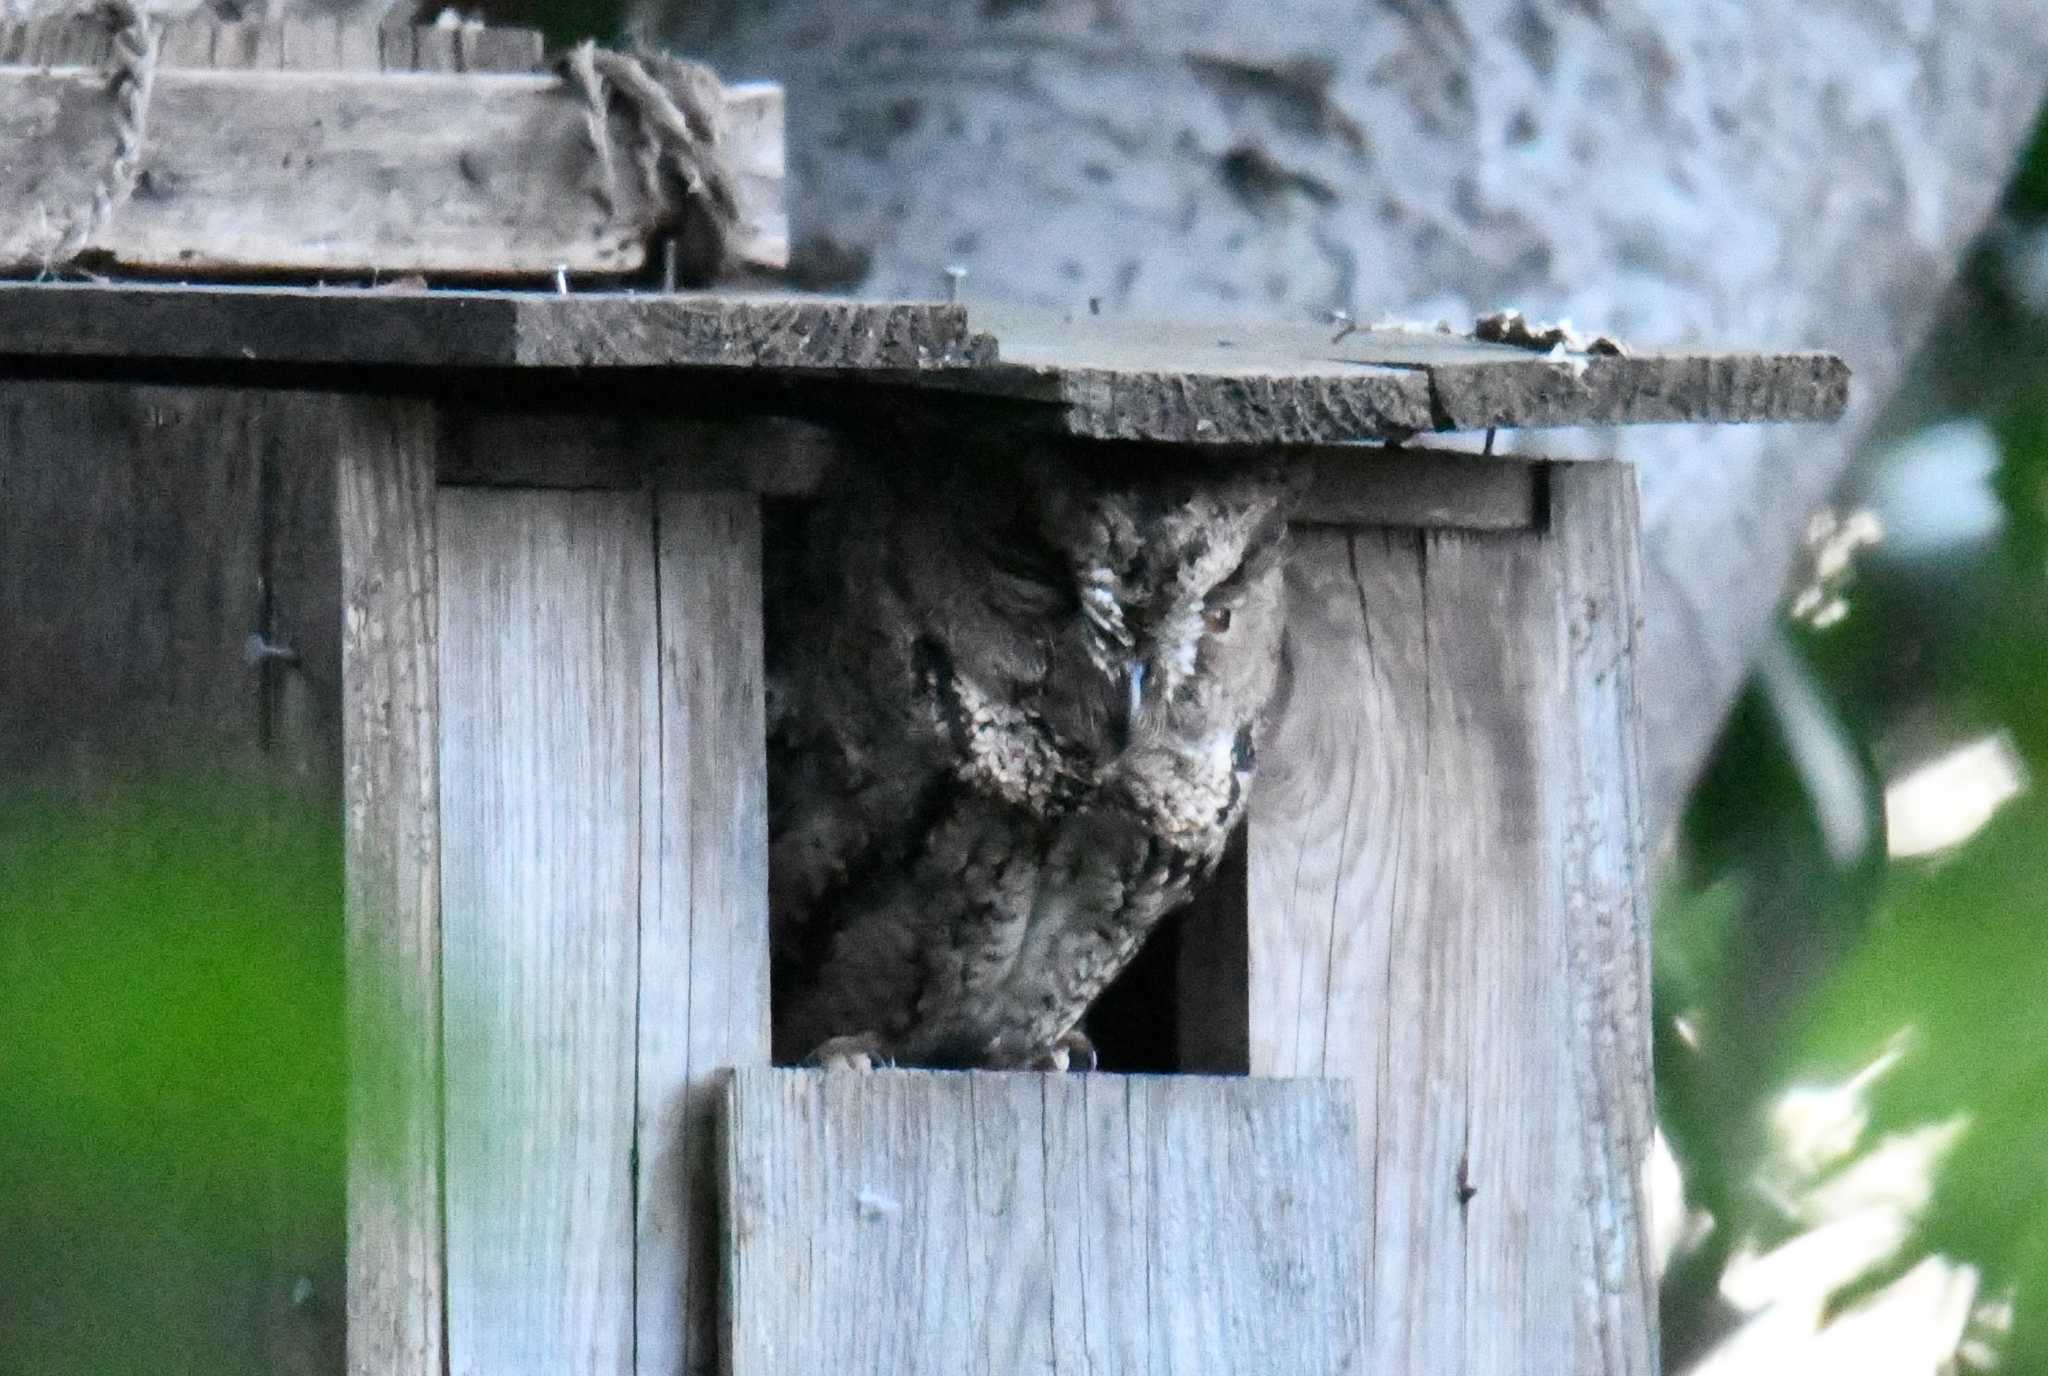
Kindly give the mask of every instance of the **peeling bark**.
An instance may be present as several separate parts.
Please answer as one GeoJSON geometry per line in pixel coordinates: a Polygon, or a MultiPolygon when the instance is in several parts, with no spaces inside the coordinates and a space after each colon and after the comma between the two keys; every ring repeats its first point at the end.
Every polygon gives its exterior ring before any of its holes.
{"type": "Polygon", "coordinates": [[[1674,818],[1775,610],[1806,516],[1837,480],[2003,185],[2048,83],[2048,33],[2032,0],[1359,0],[1166,0],[1140,7],[1113,0],[838,0],[828,6],[791,0],[657,0],[638,11],[638,26],[741,77],[774,77],[789,87],[795,213],[816,272],[867,293],[933,295],[949,263],[969,268],[968,295],[1145,314],[1287,316],[1322,308],[1459,321],[1504,305],[1618,335],[1638,346],[1830,347],[1857,369],[1853,412],[1840,427],[1528,434],[1523,445],[1638,460],[1647,530],[1644,690],[1648,798],[1659,831],[1674,818]]]}

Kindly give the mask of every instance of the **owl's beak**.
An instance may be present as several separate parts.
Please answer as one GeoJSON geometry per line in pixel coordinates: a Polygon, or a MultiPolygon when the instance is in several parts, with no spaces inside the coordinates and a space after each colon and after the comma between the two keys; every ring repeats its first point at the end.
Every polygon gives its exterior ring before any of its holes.
{"type": "Polygon", "coordinates": [[[1122,691],[1119,697],[1119,708],[1111,724],[1112,742],[1119,752],[1128,746],[1132,729],[1141,713],[1146,668],[1143,660],[1133,659],[1125,662],[1121,676],[1122,691]]]}

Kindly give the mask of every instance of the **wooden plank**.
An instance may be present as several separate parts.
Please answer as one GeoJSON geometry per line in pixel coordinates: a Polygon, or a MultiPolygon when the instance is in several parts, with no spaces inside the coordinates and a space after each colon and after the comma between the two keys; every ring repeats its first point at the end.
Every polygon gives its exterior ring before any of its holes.
{"type": "Polygon", "coordinates": [[[679,367],[898,372],[968,366],[991,358],[992,343],[967,331],[965,310],[944,304],[762,296],[587,294],[568,295],[502,291],[381,292],[377,290],[0,282],[0,357],[228,363],[252,373],[261,365],[327,365],[424,368],[616,368],[679,367]]]}
{"type": "Polygon", "coordinates": [[[1144,1146],[1149,1139],[1148,1100],[1135,1092],[1135,1080],[1090,1076],[1050,1079],[1044,1084],[1046,1160],[1063,1164],[1067,1173],[1048,1177],[1049,1189],[1080,1199],[1078,1206],[1051,1210],[1052,1274],[1067,1280],[1052,1286],[1053,1337],[1057,1346],[1056,1371],[1135,1372],[1152,1370],[1150,1315],[1156,1298],[1149,1283],[1151,1178],[1144,1146]]]}
{"type": "Polygon", "coordinates": [[[413,25],[386,23],[378,28],[381,66],[387,71],[415,71],[415,29],[413,25]]]}
{"type": "Polygon", "coordinates": [[[347,70],[353,65],[359,70],[374,70],[374,64],[352,63],[344,57],[343,34],[350,31],[367,32],[367,26],[349,23],[337,16],[288,18],[280,27],[279,66],[290,70],[321,71],[347,70]]]}
{"type": "Polygon", "coordinates": [[[24,63],[49,67],[80,65],[95,66],[106,63],[112,51],[114,26],[99,16],[74,12],[54,14],[23,26],[27,31],[22,43],[24,63]]]}
{"type": "MultiPolygon", "coordinates": [[[[604,410],[510,409],[472,404],[444,407],[440,478],[448,484],[631,489],[648,486],[749,492],[782,496],[811,496],[825,480],[837,448],[834,432],[825,425],[777,415],[723,419],[617,406],[604,410]]],[[[1314,470],[1289,512],[1295,523],[1501,529],[1527,529],[1537,522],[1539,474],[1526,455],[1515,462],[1450,451],[1369,446],[1333,446],[1298,450],[1289,458],[1314,470]]],[[[1112,447],[1089,445],[1112,458],[1112,447]]]]}
{"type": "Polygon", "coordinates": [[[381,67],[381,44],[375,27],[338,19],[332,66],[334,70],[375,70],[381,67]]]}
{"type": "Polygon", "coordinates": [[[260,451],[249,439],[279,404],[260,392],[11,380],[0,384],[0,646],[0,776],[46,779],[85,789],[140,767],[200,772],[231,761],[253,762],[261,746],[260,678],[242,662],[242,644],[261,619],[260,451]]]}
{"type": "Polygon", "coordinates": [[[1487,359],[1432,364],[1429,370],[1440,418],[1437,429],[1474,431],[1498,426],[1533,427],[1687,422],[1833,421],[1846,409],[1849,373],[1838,356],[1816,353],[1732,353],[1647,354],[1556,362],[1541,354],[1526,353],[1520,367],[1502,367],[1487,359]]]}
{"type": "Polygon", "coordinates": [[[452,402],[443,406],[440,481],[452,485],[638,489],[651,485],[672,490],[749,492],[764,495],[797,496],[815,493],[836,448],[834,433],[817,424],[783,416],[753,415],[732,419],[617,406],[595,410],[520,408],[452,402]]]}
{"type": "MultiPolygon", "coordinates": [[[[869,373],[869,381],[907,382],[981,397],[968,422],[1068,430],[1082,438],[1233,445],[1249,454],[1283,442],[1317,454],[1375,439],[1405,440],[1413,430],[1491,425],[1826,418],[1838,413],[1847,385],[1838,361],[1824,355],[1666,356],[1595,360],[1584,378],[1550,360],[1502,345],[1464,345],[1482,356],[1453,364],[1461,376],[1506,378],[1486,413],[1446,410],[1432,394],[1439,364],[1365,365],[1367,392],[1392,377],[1392,400],[1331,402],[1318,421],[1297,423],[1310,393],[1349,394],[1360,368],[1295,360],[1201,373],[1132,372],[1178,419],[1097,425],[1079,413],[1045,406],[1073,381],[1088,406],[1100,400],[1089,366],[1017,366],[1012,349],[1032,347],[1028,336],[975,334],[965,308],[931,303],[865,303],[825,298],[696,294],[648,296],[627,293],[433,292],[19,283],[0,286],[0,355],[280,365],[603,368],[730,367],[869,373]],[[1238,408],[1238,418],[1203,429],[1196,422],[1219,405],[1238,408]],[[1535,385],[1561,368],[1570,392],[1535,385]],[[1055,396],[1017,382],[1027,375],[1055,383],[1055,396]]],[[[1434,499],[1456,510],[1472,488],[1455,482],[1434,499]]],[[[874,389],[865,404],[905,406],[903,394],[874,389]]],[[[1487,500],[1517,508],[1512,479],[1487,500]]],[[[957,395],[928,404],[961,420],[957,395]]],[[[1370,491],[1336,492],[1330,502],[1376,500],[1370,491]]],[[[1480,455],[1446,458],[1480,475],[1480,455]]],[[[1474,519],[1472,525],[1520,524],[1517,517],[1474,519]]]]}
{"type": "Polygon", "coordinates": [[[342,667],[346,754],[347,960],[350,1041],[347,1363],[351,1376],[444,1376],[441,1075],[442,1018],[438,541],[434,504],[431,416],[421,404],[367,398],[342,406],[337,485],[343,596],[342,667]]]}
{"type": "MultiPolygon", "coordinates": [[[[164,65],[153,84],[144,182],[88,245],[128,270],[184,274],[261,271],[452,274],[470,278],[548,278],[559,264],[580,275],[640,272],[662,215],[630,173],[619,176],[614,214],[602,208],[580,100],[552,73],[455,71],[454,30],[420,29],[419,72],[344,71],[339,38],[298,23],[224,25],[213,35],[209,67],[164,65]]],[[[104,24],[32,29],[25,64],[0,68],[0,267],[40,267],[52,220],[62,224],[94,194],[115,116],[100,68],[109,48],[104,24]]],[[[733,168],[738,217],[729,255],[740,265],[775,268],[787,262],[780,88],[752,83],[728,88],[724,153],[733,168]]],[[[629,163],[634,136],[621,117],[614,130],[622,162],[629,163]]],[[[195,32],[178,40],[180,61],[196,57],[195,32]]],[[[368,55],[352,44],[345,61],[355,65],[368,55]]]]}
{"type": "Polygon", "coordinates": [[[1560,466],[1550,483],[1551,532],[1559,552],[1561,588],[1553,624],[1570,691],[1550,698],[1562,758],[1551,778],[1550,849],[1564,861],[1548,872],[1552,890],[1545,908],[1559,921],[1550,934],[1565,967],[1561,981],[1572,1108],[1559,1116],[1577,1135],[1562,1141],[1578,1190],[1571,1242],[1599,1284],[1576,1288],[1578,1360],[1586,1369],[1649,1374],[1658,1370],[1657,1293],[1643,1184],[1654,1128],[1650,955],[1650,875],[1640,791],[1640,723],[1635,667],[1641,624],[1638,493],[1632,465],[1588,462],[1560,466]]]}
{"type": "MultiPolygon", "coordinates": [[[[213,65],[216,36],[222,25],[195,17],[186,17],[166,23],[162,32],[159,44],[159,62],[163,68],[180,67],[209,67],[213,65]]],[[[10,62],[4,29],[0,29],[0,65],[10,62]]]]}
{"type": "Polygon", "coordinates": [[[733,1376],[824,1370],[864,1375],[1157,1370],[1178,1376],[1364,1372],[1363,1273],[1357,1231],[1328,1221],[1356,1217],[1361,1206],[1347,1087],[1332,1081],[879,1072],[867,1076],[758,1069],[734,1074],[727,1104],[729,1369],[733,1376]]]}
{"type": "Polygon", "coordinates": [[[422,72],[453,72],[461,70],[457,41],[457,30],[434,25],[414,27],[414,70],[422,72]]]}
{"type": "Polygon", "coordinates": [[[1434,332],[1360,329],[1338,338],[1330,327],[1303,323],[1164,321],[1078,316],[975,303],[971,319],[997,337],[1003,364],[970,377],[926,380],[931,385],[1050,404],[1058,429],[1082,437],[1212,444],[1343,443],[1431,431],[1662,421],[1834,420],[1846,407],[1848,372],[1839,358],[1821,353],[1659,354],[1555,358],[1530,350],[1434,332]]]}
{"type": "MultiPolygon", "coordinates": [[[[474,72],[534,72],[542,69],[544,57],[544,35],[536,29],[487,26],[477,29],[465,26],[461,32],[463,70],[474,72]]],[[[747,103],[740,108],[747,111],[772,112],[778,140],[781,127],[781,101],[778,87],[775,99],[747,103]]],[[[735,135],[735,146],[744,149],[758,147],[757,140],[735,135]]],[[[779,150],[774,160],[777,168],[782,166],[779,150]]]]}
{"type": "MultiPolygon", "coordinates": [[[[142,798],[168,797],[161,785],[254,795],[328,817],[340,797],[337,772],[302,770],[301,743],[271,729],[267,673],[244,662],[242,644],[266,617],[265,580],[274,513],[264,494],[273,435],[289,430],[327,475],[326,519],[332,523],[332,429],[319,429],[298,399],[278,394],[10,380],[0,384],[0,671],[0,806],[31,792],[41,806],[132,806],[131,786],[147,780],[142,798]],[[304,786],[277,790],[280,774],[304,786]]],[[[90,1170],[24,1217],[8,1248],[30,1258],[57,1250],[87,1265],[20,1277],[48,1312],[76,1316],[114,1300],[157,1335],[152,1357],[170,1367],[198,1365],[291,1373],[335,1370],[341,1358],[342,1230],[339,1197],[343,1150],[338,1082],[329,1115],[295,1125],[306,1152],[286,1161],[221,1153],[187,1160],[178,1187],[93,1222],[106,1201],[83,1194],[90,1170]],[[227,1200],[237,1209],[239,1246],[165,1286],[160,1231],[185,1229],[192,1211],[216,1210],[227,1200]],[[81,1252],[69,1239],[81,1227],[97,1239],[81,1252]],[[300,1173],[331,1164],[325,1181],[300,1173]]],[[[304,950],[319,950],[340,937],[339,897],[298,911],[304,950]]],[[[319,1013],[338,1014],[342,988],[315,980],[315,966],[281,973],[319,1013]]],[[[217,1066],[224,1096],[269,1091],[249,1080],[260,1058],[217,1066]]],[[[96,935],[114,949],[154,939],[149,932],[111,929],[96,935]]],[[[338,723],[329,711],[320,761],[339,760],[338,723]]],[[[86,1021],[108,1014],[89,996],[73,1012],[86,1021]]],[[[330,610],[339,598],[339,575],[330,573],[323,600],[330,610]]]]}
{"type": "Polygon", "coordinates": [[[444,490],[440,493],[443,954],[449,1052],[445,1069],[448,1371],[454,1376],[511,1371],[615,1374],[631,1370],[634,1338],[635,1014],[647,802],[659,759],[653,511],[645,495],[444,490]]]}
{"type": "Polygon", "coordinates": [[[1288,671],[1262,755],[1249,832],[1249,1058],[1251,1073],[1350,1075],[1362,1085],[1358,1139],[1376,1173],[1371,1213],[1373,1370],[1384,1372],[1652,1371],[1654,1318],[1637,1179],[1649,1134],[1648,991],[1633,761],[1633,476],[1618,464],[1552,467],[1547,525],[1540,532],[1490,533],[1303,530],[1289,567],[1288,671]]]}
{"type": "MultiPolygon", "coordinates": [[[[224,71],[231,70],[240,74],[281,70],[285,64],[285,26],[281,21],[254,20],[221,25],[214,38],[212,67],[224,71]]],[[[153,93],[151,115],[153,129],[163,131],[158,119],[159,97],[153,93]]]]}
{"type": "Polygon", "coordinates": [[[256,475],[263,534],[259,580],[261,619],[251,628],[262,637],[262,646],[245,646],[245,661],[268,648],[276,657],[256,659],[247,666],[260,688],[262,746],[276,773],[293,780],[308,800],[330,801],[343,774],[342,566],[337,515],[337,454],[325,437],[352,433],[348,416],[365,402],[332,394],[277,392],[266,394],[269,404],[243,433],[213,437],[246,442],[259,458],[256,475]]]}
{"type": "MultiPolygon", "coordinates": [[[[257,685],[264,770],[280,804],[307,818],[333,818],[343,800],[343,583],[337,501],[342,446],[358,435],[361,400],[320,394],[270,392],[239,426],[210,433],[212,443],[247,449],[256,458],[255,485],[262,530],[258,571],[261,619],[253,628],[265,645],[290,650],[287,657],[252,660],[244,648],[243,669],[257,685]]],[[[261,1300],[247,1325],[266,1341],[264,1369],[279,1376],[332,1376],[346,1366],[348,1214],[342,1185],[349,1171],[344,1089],[335,1083],[333,1112],[320,1139],[310,1199],[306,1180],[275,1180],[263,1205],[267,1254],[260,1259],[261,1300]]],[[[308,949],[346,951],[346,888],[329,907],[314,905],[291,915],[305,927],[308,949]]],[[[337,966],[335,984],[310,984],[304,996],[330,1014],[345,1008],[346,988],[337,966]]],[[[321,1023],[332,1030],[337,1065],[343,1052],[344,1019],[321,1023]]]]}
{"type": "Polygon", "coordinates": [[[1294,499],[1288,512],[1292,523],[1499,530],[1527,529],[1538,521],[1540,464],[1440,450],[1348,446],[1317,449],[1300,455],[1314,469],[1308,484],[1294,499]]]}
{"type": "Polygon", "coordinates": [[[716,1121],[724,1067],[767,1064],[770,1055],[765,730],[763,698],[760,513],[751,495],[669,493],[658,502],[660,681],[658,766],[643,783],[659,793],[643,818],[654,874],[641,893],[637,1070],[636,1369],[645,1376],[710,1370],[717,1362],[716,1302],[718,1270],[716,1121]]]}

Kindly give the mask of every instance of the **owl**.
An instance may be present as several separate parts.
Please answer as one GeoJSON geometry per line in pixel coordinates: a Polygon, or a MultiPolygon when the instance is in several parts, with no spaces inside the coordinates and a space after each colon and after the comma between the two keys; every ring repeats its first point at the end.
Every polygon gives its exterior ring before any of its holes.
{"type": "Polygon", "coordinates": [[[871,446],[868,461],[841,460],[817,503],[778,518],[768,576],[771,891],[774,1049],[777,1061],[841,1067],[1058,1068],[1093,1063],[1081,1017],[1157,923],[1213,871],[1247,801],[1261,711],[1274,687],[1280,650],[1287,481],[1277,467],[1169,462],[1147,449],[1047,440],[1021,444],[953,435],[871,446]]]}

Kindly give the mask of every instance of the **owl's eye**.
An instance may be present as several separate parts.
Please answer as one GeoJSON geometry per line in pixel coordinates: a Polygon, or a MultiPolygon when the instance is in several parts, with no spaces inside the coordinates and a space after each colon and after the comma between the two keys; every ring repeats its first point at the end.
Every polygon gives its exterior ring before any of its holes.
{"type": "Polygon", "coordinates": [[[1202,620],[1207,631],[1213,634],[1221,634],[1228,631],[1232,622],[1232,613],[1229,607],[1212,607],[1205,610],[1202,620]]]}

